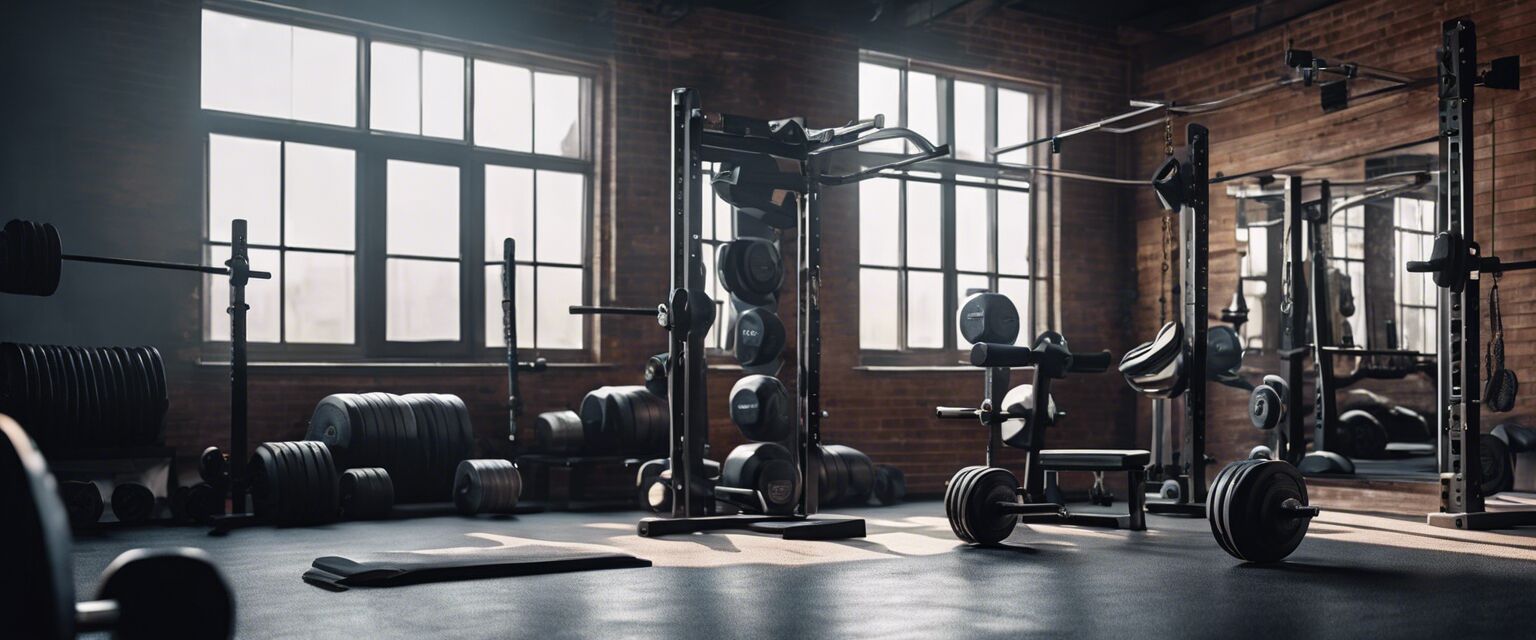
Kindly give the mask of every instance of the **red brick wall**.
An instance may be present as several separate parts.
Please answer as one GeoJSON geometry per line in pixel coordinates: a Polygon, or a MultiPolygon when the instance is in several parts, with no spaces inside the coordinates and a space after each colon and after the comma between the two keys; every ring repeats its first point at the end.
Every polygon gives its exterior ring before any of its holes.
{"type": "MultiPolygon", "coordinates": [[[[1111,32],[1004,10],[966,9],[925,28],[871,39],[742,15],[703,9],[675,23],[650,15],[644,2],[609,2],[593,18],[583,5],[567,9],[481,3],[450,20],[406,4],[318,0],[296,3],[342,14],[354,9],[377,21],[512,47],[545,46],[507,33],[523,11],[540,11],[606,37],[573,37],[551,46],[557,52],[605,66],[598,219],[594,236],[599,304],[651,305],[665,294],[669,255],[668,203],[670,90],[683,85],[700,89],[706,109],[766,117],[804,116],[813,127],[841,124],[856,115],[858,51],[865,48],[1055,85],[1061,124],[1079,124],[1124,106],[1129,65],[1111,32]]],[[[197,120],[198,2],[182,1],[123,3],[82,0],[31,11],[12,22],[16,45],[62,56],[24,84],[55,100],[16,109],[37,126],[8,151],[0,202],[33,217],[71,223],[70,234],[84,251],[195,260],[201,225],[201,130],[197,120]]],[[[856,189],[830,189],[825,199],[824,384],[826,441],[850,444],[905,470],[913,492],[934,494],[959,466],[980,462],[985,437],[977,425],[932,420],[932,407],[978,401],[980,371],[876,372],[858,369],[856,189]]],[[[156,343],[171,358],[172,404],[166,438],[187,453],[227,440],[227,370],[196,364],[200,289],[194,279],[158,279],[112,274],[98,286],[75,281],[55,300],[0,300],[8,317],[25,316],[4,338],[38,341],[156,343]],[[146,296],[116,309],[100,304],[128,291],[146,296]]],[[[1059,275],[1058,326],[1081,348],[1124,349],[1133,282],[1133,229],[1122,221],[1126,195],[1116,188],[1067,183],[1049,186],[1057,214],[1049,260],[1059,275]]],[[[255,368],[251,374],[251,441],[300,437],[314,403],[328,393],[367,390],[459,393],[469,403],[483,453],[505,455],[504,371],[470,368],[287,368],[255,368]]],[[[528,414],[575,405],[586,391],[599,385],[638,383],[643,358],[665,348],[665,335],[646,319],[609,318],[598,321],[598,367],[560,368],[524,379],[528,414]]],[[[1057,398],[1071,413],[1053,446],[1128,446],[1134,419],[1132,398],[1115,377],[1060,384],[1057,398]]],[[[1112,174],[1121,161],[1118,141],[1099,137],[1075,144],[1058,159],[1064,168],[1112,174]]],[[[716,457],[741,441],[722,409],[736,373],[712,369],[710,389],[716,457]]],[[[780,304],[793,332],[793,293],[780,304]]],[[[792,364],[780,376],[793,382],[792,364]]]]}
{"type": "MultiPolygon", "coordinates": [[[[1478,24],[1480,57],[1484,62],[1503,55],[1522,55],[1525,84],[1529,87],[1536,58],[1536,7],[1527,2],[1345,0],[1329,7],[1215,47],[1201,55],[1158,67],[1136,71],[1133,95],[1189,102],[1218,97],[1286,74],[1281,58],[1288,38],[1298,47],[1334,58],[1425,76],[1434,74],[1433,57],[1444,20],[1468,14],[1478,24]]],[[[1435,135],[1436,97],[1432,87],[1359,104],[1331,115],[1320,112],[1316,90],[1277,93],[1239,107],[1194,118],[1211,129],[1211,173],[1232,174],[1301,162],[1336,158],[1435,135]]],[[[1536,156],[1536,112],[1531,109],[1531,90],[1518,93],[1478,90],[1476,186],[1478,233],[1486,248],[1493,203],[1498,203],[1498,252],[1507,259],[1528,259],[1536,249],[1536,156]],[[1498,129],[1497,194],[1491,188],[1489,149],[1490,119],[1498,129]]],[[[1137,264],[1140,301],[1135,307],[1136,334],[1146,339],[1155,331],[1160,213],[1149,195],[1132,205],[1139,241],[1137,264]]],[[[1211,452],[1224,462],[1242,456],[1262,438],[1244,416],[1246,393],[1212,384],[1208,440],[1211,452]]],[[[1505,318],[1511,367],[1528,380],[1536,363],[1536,305],[1532,302],[1530,274],[1514,274],[1504,279],[1505,318]]],[[[1212,311],[1225,305],[1235,287],[1236,259],[1233,236],[1235,209],[1219,189],[1214,189],[1210,238],[1212,311]]],[[[1135,140],[1135,175],[1148,175],[1162,158],[1161,132],[1149,132],[1135,140]]],[[[1530,421],[1536,409],[1527,393],[1512,416],[1530,421]]],[[[1255,362],[1255,371],[1278,372],[1278,361],[1272,356],[1255,362]]],[[[1182,144],[1184,117],[1175,124],[1176,144],[1182,144]]],[[[1140,432],[1146,434],[1150,419],[1141,411],[1140,432]]],[[[1490,426],[1510,417],[1484,416],[1490,426]]]]}

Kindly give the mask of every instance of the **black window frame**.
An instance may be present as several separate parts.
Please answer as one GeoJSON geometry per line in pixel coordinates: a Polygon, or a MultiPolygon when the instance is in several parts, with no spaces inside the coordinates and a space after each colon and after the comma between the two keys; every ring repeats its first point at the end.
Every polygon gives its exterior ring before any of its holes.
{"type": "MultiPolygon", "coordinates": [[[[594,235],[598,232],[597,187],[600,181],[600,94],[606,71],[599,65],[266,4],[218,0],[204,2],[200,9],[291,26],[327,31],[356,38],[356,117],[352,127],[199,108],[203,149],[203,210],[199,212],[204,250],[229,243],[212,241],[207,228],[209,138],[218,135],[317,145],[350,150],[355,153],[354,340],[352,344],[327,344],[251,342],[248,348],[253,361],[290,362],[495,362],[505,358],[504,348],[487,346],[486,333],[485,267],[500,264],[500,260],[482,260],[485,244],[485,166],[493,165],[580,174],[584,182],[580,265],[534,261],[531,242],[518,244],[518,267],[579,266],[582,270],[581,301],[591,301],[597,288],[594,235]],[[385,281],[387,218],[385,168],[389,159],[453,166],[459,169],[459,256],[453,260],[459,264],[460,338],[454,341],[394,342],[386,340],[385,281]],[[536,154],[533,140],[527,153],[474,145],[474,60],[519,66],[534,72],[552,72],[579,77],[583,155],[579,158],[536,154]],[[465,69],[463,139],[454,139],[372,130],[369,119],[371,43],[388,43],[461,56],[465,69]]],[[[598,338],[594,321],[582,318],[582,345],[578,348],[537,348],[532,335],[521,335],[520,350],[536,352],[552,362],[595,362],[598,338]]],[[[205,329],[200,337],[205,360],[228,356],[228,340],[211,340],[205,329]]],[[[210,309],[205,298],[199,303],[202,326],[225,321],[223,312],[210,309]]],[[[278,280],[279,322],[285,323],[286,288],[278,280]]],[[[286,262],[284,246],[251,244],[251,249],[278,249],[286,262]]],[[[209,286],[225,286],[215,279],[204,284],[204,296],[209,286]]]]}
{"type": "MultiPolygon", "coordinates": [[[[1024,172],[1008,169],[1008,164],[1020,162],[1015,157],[1005,163],[989,150],[997,145],[998,88],[1029,94],[1031,134],[1049,129],[1055,104],[1056,86],[1042,83],[870,51],[862,51],[859,62],[901,69],[900,114],[885,114],[887,127],[907,125],[907,71],[937,76],[939,132],[935,144],[947,143],[955,139],[953,83],[959,81],[982,84],[986,89],[984,135],[987,144],[986,161],[964,160],[951,157],[924,163],[920,170],[902,172],[900,176],[887,178],[896,182],[899,203],[896,265],[865,265],[861,257],[857,262],[860,280],[865,269],[897,272],[897,349],[878,349],[859,344],[861,366],[957,366],[960,352],[968,347],[959,336],[953,319],[965,292],[959,290],[960,277],[986,275],[991,290],[996,291],[1002,278],[1029,281],[1030,307],[1024,311],[1019,343],[1029,343],[1047,315],[1051,282],[1050,261],[1040,254],[1048,241],[1042,238],[1052,216],[1052,198],[1043,184],[1039,189],[1024,172]],[[907,265],[907,184],[911,182],[932,182],[940,186],[940,267],[914,267],[907,265]],[[911,272],[936,273],[943,275],[943,347],[911,347],[908,342],[907,277],[911,272]],[[987,188],[987,272],[960,271],[956,257],[956,191],[961,185],[987,188]],[[998,192],[1017,191],[1028,194],[1029,210],[1028,275],[1001,274],[998,259],[998,192]]],[[[1045,150],[1040,146],[1029,148],[1027,164],[1041,166],[1045,150]]]]}

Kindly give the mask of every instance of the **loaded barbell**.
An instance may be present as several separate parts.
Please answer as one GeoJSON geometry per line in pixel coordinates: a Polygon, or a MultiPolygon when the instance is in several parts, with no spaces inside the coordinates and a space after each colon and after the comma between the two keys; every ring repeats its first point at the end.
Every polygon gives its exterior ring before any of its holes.
{"type": "Polygon", "coordinates": [[[1213,534],[1223,549],[1233,556],[1248,562],[1263,563],[1279,561],[1292,553],[1304,538],[1311,519],[1319,514],[1319,508],[1309,506],[1305,482],[1300,472],[1289,463],[1273,460],[1242,460],[1227,465],[1214,479],[1207,502],[1207,517],[1213,534]]]}

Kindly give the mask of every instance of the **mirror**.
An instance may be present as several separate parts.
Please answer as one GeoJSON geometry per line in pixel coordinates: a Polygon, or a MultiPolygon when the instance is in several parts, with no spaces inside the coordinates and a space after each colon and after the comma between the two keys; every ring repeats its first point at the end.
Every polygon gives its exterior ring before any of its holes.
{"type": "MultiPolygon", "coordinates": [[[[1322,434],[1323,447],[1351,459],[1357,478],[1435,480],[1434,359],[1438,333],[1436,306],[1438,291],[1428,276],[1406,272],[1405,261],[1422,259],[1432,247],[1436,221],[1438,148],[1430,143],[1318,165],[1286,169],[1303,178],[1303,200],[1315,210],[1321,203],[1324,180],[1328,183],[1329,210],[1316,243],[1307,230],[1300,239],[1308,277],[1295,293],[1306,296],[1306,287],[1319,286],[1327,322],[1318,329],[1330,350],[1323,359],[1332,361],[1332,391],[1337,417],[1322,434]],[[1326,261],[1322,282],[1313,282],[1311,259],[1316,248],[1326,261]]],[[[1250,353],[1271,372],[1281,371],[1279,356],[1287,295],[1286,260],[1289,238],[1285,220],[1285,175],[1229,182],[1225,188],[1236,213],[1235,234],[1239,289],[1250,313],[1238,332],[1250,353]]],[[[1311,450],[1317,449],[1315,418],[1316,363],[1309,358],[1304,388],[1292,391],[1302,393],[1311,450]]],[[[1307,344],[1315,340],[1309,317],[1307,344]]]]}

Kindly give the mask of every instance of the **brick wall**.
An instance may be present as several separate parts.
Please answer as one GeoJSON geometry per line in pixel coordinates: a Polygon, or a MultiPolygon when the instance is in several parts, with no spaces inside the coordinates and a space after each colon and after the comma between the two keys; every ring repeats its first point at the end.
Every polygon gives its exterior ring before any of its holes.
{"type": "MultiPolygon", "coordinates": [[[[1348,0],[1215,47],[1198,56],[1135,73],[1133,96],[1192,102],[1213,98],[1285,75],[1282,59],[1287,39],[1294,39],[1296,47],[1339,59],[1425,76],[1434,74],[1433,56],[1444,20],[1468,14],[1478,25],[1480,59],[1519,54],[1524,58],[1523,75],[1528,87],[1536,54],[1536,7],[1528,2],[1507,2],[1348,0]]],[[[1335,114],[1322,114],[1316,91],[1279,92],[1246,105],[1194,118],[1210,128],[1212,173],[1232,174],[1301,162],[1337,158],[1435,135],[1436,97],[1432,87],[1358,104],[1335,114]]],[[[1486,248],[1493,205],[1498,207],[1498,253],[1507,259],[1528,259],[1536,249],[1536,156],[1536,122],[1529,92],[1478,91],[1476,188],[1478,233],[1486,248]],[[1491,189],[1489,147],[1491,119],[1498,130],[1497,191],[1491,189]]],[[[1144,341],[1155,332],[1160,214],[1150,196],[1137,199],[1131,209],[1140,239],[1137,254],[1139,301],[1135,306],[1135,333],[1144,341]]],[[[1505,318],[1510,364],[1524,379],[1535,374],[1536,304],[1532,304],[1531,274],[1512,274],[1504,279],[1505,318]]],[[[1244,392],[1212,385],[1209,437],[1210,452],[1224,462],[1244,455],[1262,436],[1247,424],[1244,392]]],[[[1235,286],[1236,262],[1233,233],[1235,206],[1217,189],[1213,191],[1210,281],[1213,313],[1226,304],[1235,286]]],[[[1135,175],[1148,175],[1162,158],[1161,132],[1149,132],[1134,140],[1135,175]]],[[[1536,408],[1527,395],[1512,414],[1515,419],[1530,420],[1536,408]]],[[[1271,356],[1254,361],[1254,371],[1278,372],[1278,360],[1271,356]]],[[[1176,144],[1182,144],[1184,118],[1175,124],[1176,144]]],[[[1150,420],[1140,411],[1140,433],[1147,434],[1150,420]]],[[[1489,427],[1510,417],[1487,415],[1489,427]]]]}
{"type": "MultiPolygon", "coordinates": [[[[813,127],[840,124],[856,115],[858,51],[865,48],[1055,85],[1059,122],[1074,125],[1124,106],[1129,65],[1110,32],[1003,10],[970,7],[923,29],[883,35],[853,35],[704,9],[673,24],[649,13],[644,2],[534,3],[461,2],[451,17],[410,3],[315,0],[292,4],[450,36],[586,59],[604,66],[598,224],[594,236],[599,304],[650,305],[664,295],[669,256],[668,201],[670,90],[683,85],[698,88],[708,109],[765,117],[805,116],[813,127]]],[[[71,249],[98,253],[196,261],[201,227],[201,126],[198,122],[198,3],[185,0],[73,1],[10,10],[9,45],[37,66],[20,72],[17,95],[35,96],[5,108],[23,126],[5,152],[0,198],[5,214],[54,221],[64,228],[71,249]]],[[[976,371],[878,372],[858,369],[856,188],[830,189],[825,199],[824,384],[826,441],[850,444],[906,470],[913,492],[934,494],[959,466],[980,462],[985,436],[976,425],[932,420],[932,406],[977,402],[982,375],[976,371]]],[[[61,294],[48,300],[0,298],[8,339],[71,343],[152,343],[171,359],[172,397],[167,439],[187,453],[227,440],[227,370],[197,363],[201,289],[195,279],[79,268],[68,271],[61,294]]],[[[1060,275],[1054,306],[1062,329],[1079,348],[1124,349],[1132,293],[1134,230],[1122,222],[1126,195],[1113,187],[1045,183],[1057,211],[1047,260],[1060,275]]],[[[463,396],[470,406],[483,453],[505,455],[504,371],[480,368],[255,368],[251,374],[251,440],[299,438],[315,402],[328,393],[361,390],[449,392],[463,396]]],[[[644,356],[665,349],[665,335],[644,318],[598,319],[598,367],[562,368],[524,378],[528,415],[575,405],[587,390],[603,384],[637,384],[644,356]]],[[[1072,414],[1053,446],[1126,446],[1134,419],[1132,398],[1117,378],[1067,380],[1057,398],[1072,414]]],[[[1122,160],[1118,141],[1086,138],[1057,159],[1064,168],[1112,174],[1122,160]]],[[[711,371],[712,439],[718,457],[741,440],[722,410],[737,373],[724,366],[711,371]]],[[[780,306],[793,332],[793,293],[780,306]]],[[[793,381],[792,364],[780,376],[793,381]]]]}

